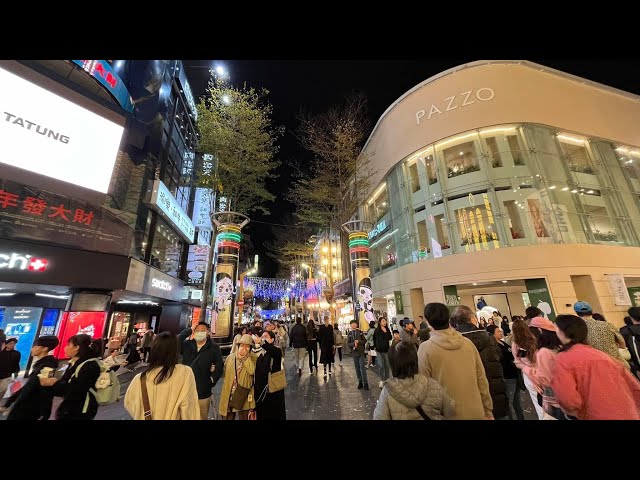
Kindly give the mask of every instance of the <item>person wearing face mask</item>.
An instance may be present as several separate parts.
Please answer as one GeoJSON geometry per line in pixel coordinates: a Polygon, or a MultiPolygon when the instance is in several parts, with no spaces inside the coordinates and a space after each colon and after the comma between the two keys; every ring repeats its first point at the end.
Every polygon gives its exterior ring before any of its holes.
{"type": "Polygon", "coordinates": [[[193,339],[189,340],[192,331],[190,327],[183,331],[179,337],[182,352],[182,364],[190,366],[193,371],[195,377],[201,416],[201,420],[207,420],[212,398],[212,389],[221,377],[224,365],[220,348],[209,336],[209,326],[204,322],[200,322],[194,329],[193,339]]]}
{"type": "Polygon", "coordinates": [[[256,406],[257,420],[286,420],[286,414],[284,390],[271,393],[268,388],[269,374],[279,372],[282,368],[282,352],[280,348],[275,345],[275,341],[276,335],[274,331],[265,331],[262,335],[262,350],[256,360],[255,375],[255,382],[256,406]]]}

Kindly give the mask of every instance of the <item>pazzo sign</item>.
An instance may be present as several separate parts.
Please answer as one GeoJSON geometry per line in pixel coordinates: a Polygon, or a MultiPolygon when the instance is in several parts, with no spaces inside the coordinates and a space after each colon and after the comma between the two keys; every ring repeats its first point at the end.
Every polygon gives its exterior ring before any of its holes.
{"type": "Polygon", "coordinates": [[[496,94],[493,89],[487,87],[483,87],[476,90],[470,90],[446,98],[440,103],[431,105],[428,113],[425,109],[417,111],[415,115],[418,126],[425,117],[429,121],[433,115],[438,115],[460,108],[472,105],[477,101],[484,102],[492,100],[496,94]]]}

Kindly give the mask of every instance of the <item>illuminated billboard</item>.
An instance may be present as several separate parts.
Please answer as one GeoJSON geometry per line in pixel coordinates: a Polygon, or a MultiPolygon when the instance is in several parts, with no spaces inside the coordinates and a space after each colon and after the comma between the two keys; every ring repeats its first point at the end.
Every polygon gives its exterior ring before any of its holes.
{"type": "Polygon", "coordinates": [[[103,193],[107,193],[124,128],[111,121],[24,79],[0,68],[0,162],[22,169],[103,193]]]}

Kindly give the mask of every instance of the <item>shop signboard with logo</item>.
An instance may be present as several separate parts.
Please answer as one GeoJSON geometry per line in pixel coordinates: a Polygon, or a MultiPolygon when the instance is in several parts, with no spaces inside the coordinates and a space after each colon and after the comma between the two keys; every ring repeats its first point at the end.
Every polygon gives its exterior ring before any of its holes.
{"type": "Polygon", "coordinates": [[[0,179],[0,238],[25,240],[74,247],[79,249],[124,255],[128,255],[130,249],[132,234],[132,228],[125,224],[107,209],[76,199],[41,190],[4,179],[0,179]]]}
{"type": "Polygon", "coordinates": [[[190,245],[186,268],[187,272],[187,285],[202,285],[206,276],[210,252],[210,247],[205,245],[190,245]]]}
{"type": "MultiPolygon", "coordinates": [[[[74,185],[105,194],[108,190],[124,127],[0,67],[0,106],[0,163],[10,165],[20,171],[31,172],[74,185]]],[[[65,191],[62,183],[59,191],[65,191]]],[[[0,177],[4,177],[3,173],[0,169],[0,177]]]]}
{"type": "Polygon", "coordinates": [[[7,339],[14,338],[18,339],[15,349],[21,353],[20,364],[20,369],[25,371],[30,356],[30,352],[36,334],[43,309],[31,307],[6,307],[1,321],[0,326],[4,331],[7,339]]]}
{"type": "Polygon", "coordinates": [[[194,243],[195,235],[195,227],[191,220],[168,189],[161,180],[155,180],[153,187],[152,195],[150,201],[150,207],[157,211],[167,222],[173,226],[177,233],[181,236],[190,244],[194,243]]]}
{"type": "Polygon", "coordinates": [[[179,302],[182,297],[182,293],[184,282],[163,273],[135,259],[130,259],[130,267],[125,290],[179,302]]]}
{"type": "Polygon", "coordinates": [[[543,313],[544,318],[551,320],[555,320],[556,315],[553,307],[553,303],[551,297],[548,286],[544,278],[539,278],[535,279],[529,279],[525,280],[525,284],[531,305],[540,309],[543,313]]]}
{"type": "Polygon", "coordinates": [[[124,83],[106,60],[73,60],[71,61],[80,66],[85,72],[94,78],[107,89],[110,93],[126,111],[133,112],[133,102],[124,83]]]}
{"type": "Polygon", "coordinates": [[[395,307],[396,313],[399,314],[404,314],[403,300],[401,291],[394,291],[395,307]]]}
{"type": "Polygon", "coordinates": [[[127,274],[129,269],[129,260],[128,256],[101,253],[58,247],[36,243],[30,243],[0,239],[0,282],[51,285],[80,286],[84,288],[103,289],[109,290],[119,288],[126,283],[127,274]]]}
{"type": "Polygon", "coordinates": [[[625,282],[624,277],[620,274],[606,274],[609,284],[610,290],[614,299],[615,305],[620,306],[631,306],[632,304],[630,296],[627,288],[625,282]]]}

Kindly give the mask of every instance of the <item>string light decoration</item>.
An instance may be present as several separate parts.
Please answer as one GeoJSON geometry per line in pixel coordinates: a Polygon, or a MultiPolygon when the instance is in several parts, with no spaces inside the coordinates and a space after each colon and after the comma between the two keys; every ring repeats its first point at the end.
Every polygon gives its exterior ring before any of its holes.
{"type": "Polygon", "coordinates": [[[281,279],[258,277],[245,277],[244,282],[244,288],[253,290],[253,296],[260,299],[273,301],[279,300],[285,297],[293,296],[297,298],[304,296],[305,299],[310,298],[319,298],[326,283],[324,280],[315,280],[312,286],[308,287],[305,281],[300,280],[293,282],[287,279],[281,279]]]}

